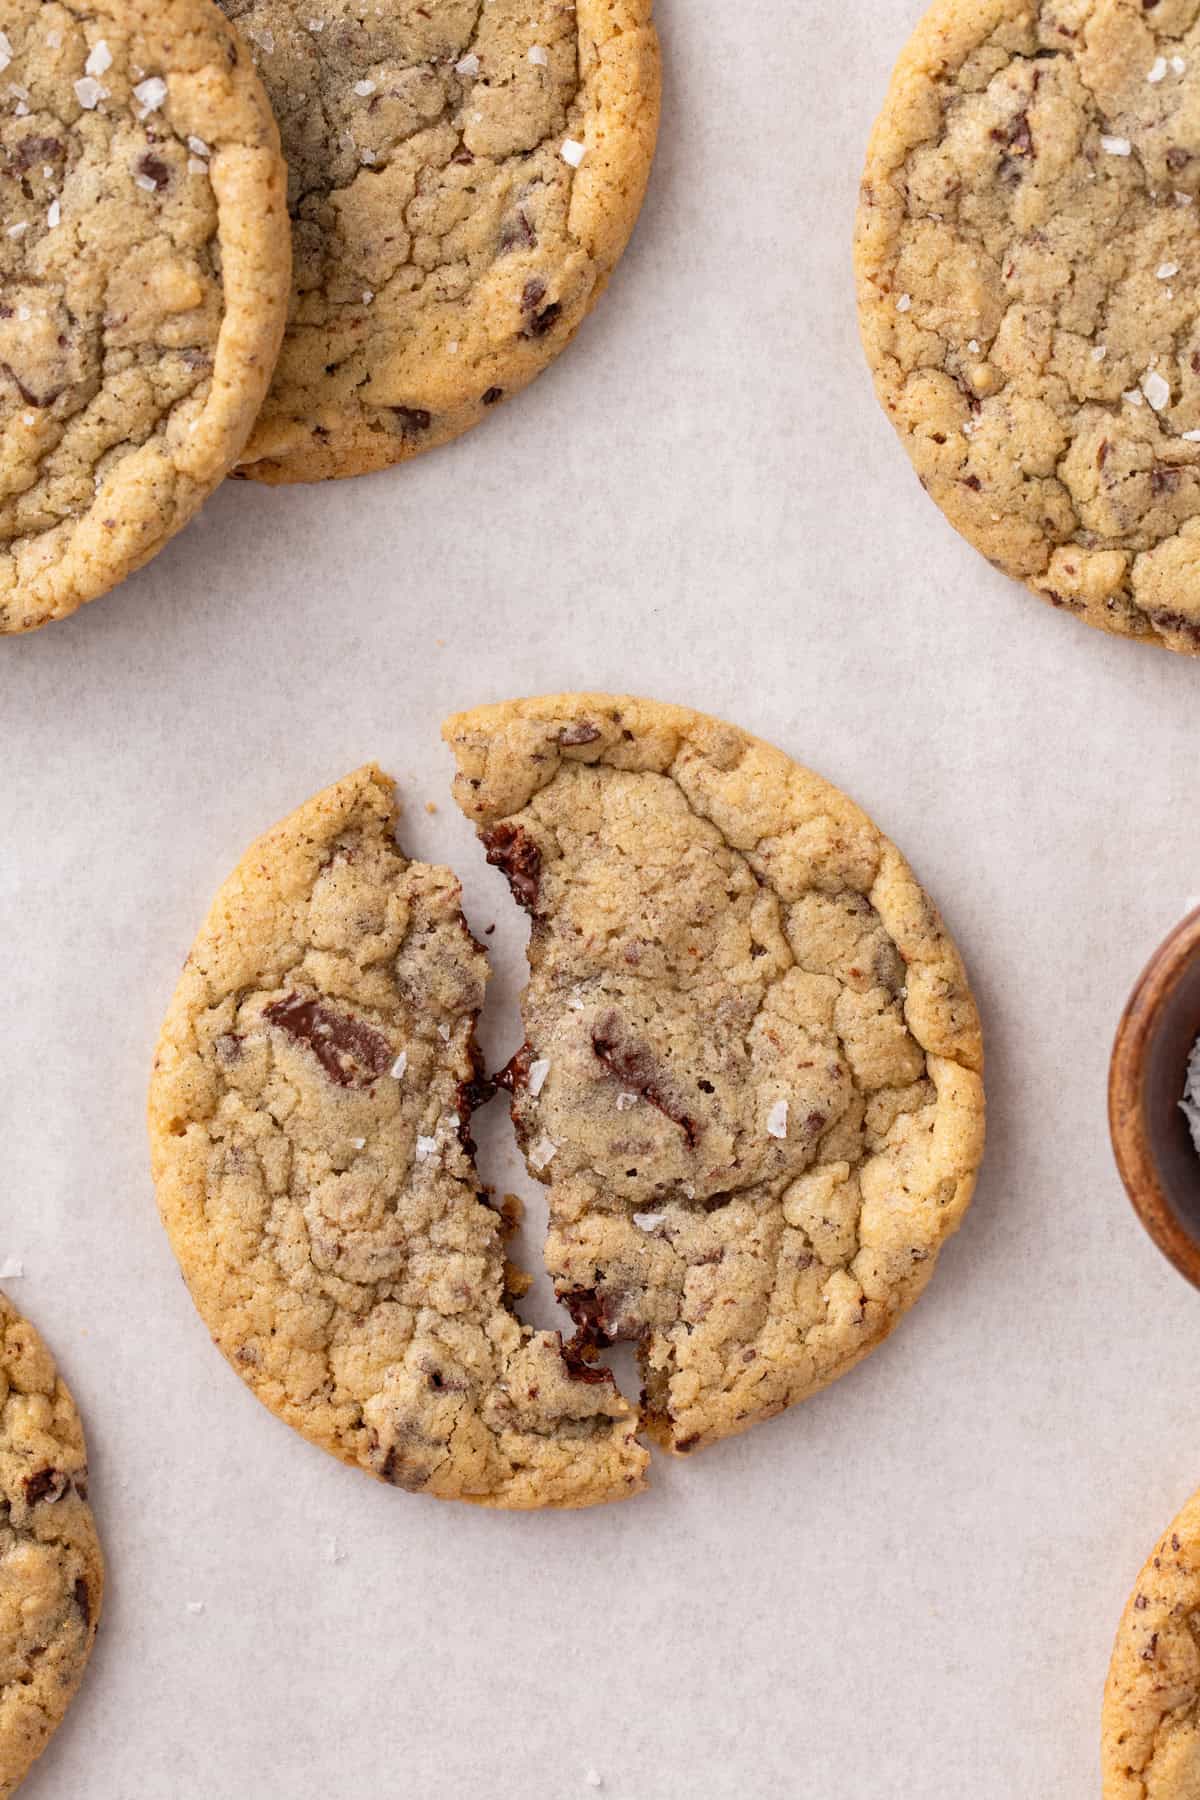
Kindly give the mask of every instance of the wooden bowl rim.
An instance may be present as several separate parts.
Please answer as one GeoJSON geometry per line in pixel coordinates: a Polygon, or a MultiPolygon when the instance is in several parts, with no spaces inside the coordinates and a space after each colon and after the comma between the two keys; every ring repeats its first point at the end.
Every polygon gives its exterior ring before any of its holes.
{"type": "Polygon", "coordinates": [[[1200,954],[1200,911],[1199,907],[1181,921],[1154,953],[1139,979],[1123,1013],[1115,1038],[1109,1077],[1109,1123],[1116,1164],[1135,1212],[1157,1247],[1189,1282],[1200,1288],[1200,1243],[1181,1222],[1164,1189],[1147,1125],[1146,1092],[1149,1044],[1182,974],[1200,954]]]}

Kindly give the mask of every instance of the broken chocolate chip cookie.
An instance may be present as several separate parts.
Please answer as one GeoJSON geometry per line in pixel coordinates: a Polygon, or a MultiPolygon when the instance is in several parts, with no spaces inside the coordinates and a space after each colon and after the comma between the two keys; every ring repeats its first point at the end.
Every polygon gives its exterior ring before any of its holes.
{"type": "Polygon", "coordinates": [[[72,612],[145,563],[189,520],[238,457],[266,392],[286,318],[290,263],[285,173],[271,110],[244,47],[211,0],[4,0],[0,7],[0,63],[8,93],[0,129],[0,633],[27,631],[72,612]]]}
{"type": "Polygon", "coordinates": [[[643,1423],[659,1440],[681,1453],[750,1427],[842,1375],[883,1340],[930,1280],[940,1250],[967,1210],[983,1148],[982,1046],[977,1012],[958,953],[901,855],[847,798],[785,756],[734,727],[677,707],[608,696],[572,695],[489,707],[451,719],[444,732],[457,760],[456,797],[532,920],[522,1049],[501,1077],[530,1169],[550,1188],[549,1270],[579,1329],[573,1352],[585,1362],[619,1339],[637,1343],[645,1385],[643,1423]]]}
{"type": "Polygon", "coordinates": [[[268,1408],[328,1451],[407,1491],[507,1508],[589,1505],[638,1492],[647,1456],[634,1438],[638,1419],[607,1376],[564,1354],[560,1337],[523,1326],[509,1304],[521,1283],[504,1259],[510,1222],[491,1202],[472,1163],[470,1112],[490,1090],[481,1080],[475,1036],[488,967],[462,916],[459,884],[449,872],[407,861],[397,846],[391,782],[369,767],[322,793],[257,842],[219,894],[190,954],[158,1045],[149,1101],[152,1157],[162,1215],[197,1306],[223,1353],[268,1408]]]}
{"type": "Polygon", "coordinates": [[[274,484],[355,475],[395,464],[459,436],[536,376],[565,348],[600,295],[636,224],[653,159],[660,95],[659,49],[649,0],[429,0],[383,0],[368,7],[345,0],[220,0],[249,43],[279,118],[290,172],[297,267],[291,319],[278,371],[240,472],[274,484]]]}
{"type": "Polygon", "coordinates": [[[862,189],[857,248],[861,327],[877,391],[927,490],[955,527],[992,561],[1048,601],[1105,630],[1200,655],[1200,5],[1188,0],[937,0],[901,58],[870,147],[862,189]]]}
{"type": "Polygon", "coordinates": [[[51,1355],[32,1326],[0,1294],[0,1800],[14,1793],[62,1720],[80,1684],[93,1645],[100,1614],[104,1582],[102,1557],[87,1494],[86,1452],[81,1424],[72,1397],[57,1374],[51,1355]]]}

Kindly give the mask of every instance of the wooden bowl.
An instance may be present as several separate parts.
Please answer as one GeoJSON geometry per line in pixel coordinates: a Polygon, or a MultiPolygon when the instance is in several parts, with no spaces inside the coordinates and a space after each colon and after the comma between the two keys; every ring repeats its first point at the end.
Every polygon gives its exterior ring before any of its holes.
{"type": "Polygon", "coordinates": [[[1188,1280],[1200,1288],[1200,1157],[1179,1104],[1184,1091],[1188,1059],[1200,1033],[1200,909],[1183,921],[1156,952],[1132,994],[1117,1033],[1110,1072],[1109,1109],[1111,1134],[1118,1167],[1136,1213],[1158,1247],[1188,1280]]]}

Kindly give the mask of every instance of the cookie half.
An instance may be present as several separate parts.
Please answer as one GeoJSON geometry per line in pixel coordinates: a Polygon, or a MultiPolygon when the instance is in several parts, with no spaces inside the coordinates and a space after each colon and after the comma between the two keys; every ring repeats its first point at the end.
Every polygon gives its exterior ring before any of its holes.
{"type": "Polygon", "coordinates": [[[473,1165],[469,1119],[481,1092],[474,1033],[488,968],[462,917],[459,882],[447,871],[408,862],[397,848],[392,784],[372,766],[328,789],[259,840],[220,892],[191,952],[160,1038],[150,1093],[151,1153],[162,1215],[195,1302],[219,1348],[271,1411],[333,1454],[407,1490],[501,1507],[583,1506],[637,1492],[647,1457],[634,1438],[638,1420],[608,1378],[562,1354],[561,1338],[524,1327],[511,1310],[505,1219],[490,1203],[473,1165]]]}
{"type": "Polygon", "coordinates": [[[928,491],[954,526],[1001,569],[1094,626],[1193,655],[1200,653],[1200,20],[1194,0],[1088,0],[937,0],[900,60],[867,159],[856,240],[861,329],[879,395],[928,491]]]}
{"type": "Polygon", "coordinates": [[[0,66],[10,95],[0,132],[0,632],[26,631],[73,612],[145,563],[189,520],[238,457],[266,391],[285,324],[290,265],[285,176],[274,120],[244,47],[211,0],[0,0],[0,66]]]}
{"type": "Polygon", "coordinates": [[[1121,1621],[1110,1667],[1103,1707],[1103,1800],[1195,1800],[1200,1791],[1200,1495],[1194,1496],[1161,1540],[1140,1575],[1121,1621]]]}
{"type": "Polygon", "coordinates": [[[443,730],[458,762],[455,796],[533,920],[523,1048],[504,1076],[529,1168],[551,1191],[547,1266],[578,1325],[581,1356],[621,1338],[638,1342],[645,1385],[644,1423],[661,1441],[682,1452],[745,1429],[835,1380],[881,1342],[922,1291],[970,1200],[984,1142],[981,1029],[959,955],[904,860],[859,809],[827,783],[741,730],[679,707],[602,695],[568,695],[489,707],[453,718],[443,730]]]}
{"type": "Polygon", "coordinates": [[[658,126],[661,65],[650,0],[431,0],[419,6],[405,0],[221,0],[250,42],[280,121],[290,170],[297,267],[290,325],[273,388],[243,460],[242,473],[275,483],[349,476],[383,468],[457,437],[530,381],[566,346],[602,291],[633,230],[646,188],[658,126]]]}
{"type": "Polygon", "coordinates": [[[33,1327],[0,1294],[0,1800],[14,1793],[62,1720],[78,1688],[94,1642],[103,1596],[103,1562],[87,1494],[86,1452],[81,1424],[71,1395],[57,1374],[51,1355],[33,1327]]]}

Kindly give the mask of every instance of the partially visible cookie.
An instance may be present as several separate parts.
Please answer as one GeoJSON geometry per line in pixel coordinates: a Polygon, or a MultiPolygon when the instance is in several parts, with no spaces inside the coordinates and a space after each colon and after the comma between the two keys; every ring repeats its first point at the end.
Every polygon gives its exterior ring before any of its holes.
{"type": "Polygon", "coordinates": [[[898,64],[868,155],[859,214],[857,257],[862,334],[878,391],[923,484],[954,526],[1000,568],[1095,627],[1200,655],[1200,10],[1195,0],[935,0],[898,64]]]}
{"type": "Polygon", "coordinates": [[[443,730],[458,762],[455,796],[533,920],[523,1014],[527,1042],[504,1076],[530,1171],[551,1189],[547,1266],[578,1325],[581,1356],[622,1338],[640,1345],[646,1428],[678,1452],[742,1431],[838,1378],[883,1340],[930,1280],[941,1246],[963,1220],[982,1153],[984,1128],[981,1031],[961,959],[901,855],[848,799],[781,753],[736,728],[679,707],[602,695],[567,695],[486,707],[450,720],[443,730]]]}
{"type": "Polygon", "coordinates": [[[0,1294],[0,1800],[13,1794],[61,1721],[79,1685],[94,1642],[103,1594],[103,1561],[87,1496],[86,1451],[78,1413],[47,1349],[32,1326],[0,1294]]]}
{"type": "Polygon", "coordinates": [[[1103,1800],[1196,1800],[1200,1793],[1200,1494],[1193,1496],[1158,1545],[1142,1571],[1122,1617],[1112,1657],[1103,1706],[1103,1800]]]}
{"type": "Polygon", "coordinates": [[[275,483],[354,475],[385,467],[457,437],[530,381],[567,345],[603,289],[637,222],[653,156],[659,112],[659,53],[650,0],[395,0],[220,0],[251,44],[280,121],[290,172],[297,261],[292,315],[275,382],[243,461],[242,473],[275,483]]]}
{"type": "Polygon", "coordinates": [[[516,1281],[504,1260],[509,1221],[491,1204],[472,1163],[471,1109],[481,1096],[474,1035],[488,968],[462,917],[459,884],[449,872],[406,861],[395,842],[392,783],[368,767],[316,797],[255,843],[218,896],[190,954],[160,1038],[149,1099],[152,1157],[162,1215],[197,1306],[220,1349],[268,1408],[333,1454],[409,1491],[509,1508],[586,1505],[638,1492],[647,1456],[633,1438],[638,1421],[609,1378],[563,1355],[560,1337],[524,1327],[509,1305],[516,1281]]]}
{"type": "Polygon", "coordinates": [[[243,46],[211,0],[0,0],[0,65],[9,96],[0,125],[0,632],[23,632],[73,612],[146,562],[187,522],[236,460],[267,389],[285,321],[290,265],[284,170],[268,102],[243,46]]]}

